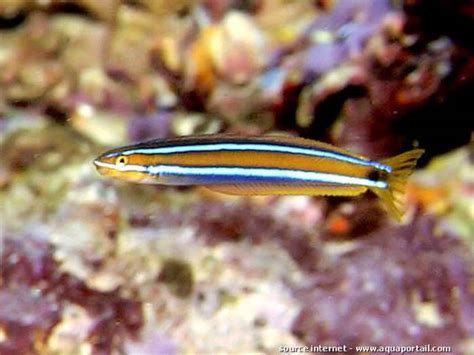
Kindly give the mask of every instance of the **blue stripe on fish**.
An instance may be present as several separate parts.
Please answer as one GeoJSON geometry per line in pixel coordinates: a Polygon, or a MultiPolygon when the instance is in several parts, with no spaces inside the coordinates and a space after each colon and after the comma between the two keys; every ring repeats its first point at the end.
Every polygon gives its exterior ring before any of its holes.
{"type": "Polygon", "coordinates": [[[282,183],[317,183],[360,186],[371,187],[385,189],[389,186],[383,181],[375,181],[368,179],[335,174],[314,172],[310,171],[270,168],[226,167],[204,166],[155,165],[157,166],[148,166],[148,173],[163,177],[186,177],[186,184],[198,183],[201,184],[238,183],[273,183],[277,182],[282,183]]]}
{"type": "Polygon", "coordinates": [[[393,169],[389,166],[375,161],[358,158],[334,152],[317,149],[306,148],[283,145],[263,144],[231,143],[215,143],[213,144],[205,144],[174,146],[147,148],[139,148],[121,152],[122,155],[143,154],[147,155],[185,153],[194,152],[238,151],[254,151],[277,152],[293,154],[297,154],[334,159],[360,165],[373,167],[390,173],[393,169]]]}

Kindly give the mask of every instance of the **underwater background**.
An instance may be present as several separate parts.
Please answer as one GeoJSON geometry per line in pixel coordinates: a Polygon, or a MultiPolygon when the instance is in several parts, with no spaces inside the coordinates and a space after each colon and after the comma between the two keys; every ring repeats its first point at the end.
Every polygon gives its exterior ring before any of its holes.
{"type": "Polygon", "coordinates": [[[2,0],[0,10],[0,354],[156,354],[277,353],[285,347],[308,345],[348,346],[351,354],[361,345],[386,346],[430,345],[451,347],[451,354],[474,354],[474,153],[472,144],[474,92],[474,4],[468,1],[426,0],[156,0],[2,0]],[[293,196],[235,197],[205,192],[198,188],[139,185],[99,177],[91,161],[106,149],[149,139],[224,132],[240,135],[283,133],[324,141],[379,160],[416,147],[426,150],[408,186],[406,220],[400,224],[390,219],[375,196],[368,194],[355,198],[293,196]]]}

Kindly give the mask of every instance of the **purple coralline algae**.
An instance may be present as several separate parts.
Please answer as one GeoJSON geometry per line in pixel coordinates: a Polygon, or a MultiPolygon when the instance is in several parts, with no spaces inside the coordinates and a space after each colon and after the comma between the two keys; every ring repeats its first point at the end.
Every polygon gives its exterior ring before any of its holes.
{"type": "Polygon", "coordinates": [[[472,105],[474,74],[472,35],[473,5],[460,1],[318,0],[273,1],[207,0],[201,2],[160,0],[0,1],[0,354],[82,354],[277,353],[281,346],[325,345],[372,346],[422,345],[449,346],[452,354],[474,354],[474,283],[472,105]],[[101,178],[94,170],[92,159],[109,148],[143,140],[195,134],[229,133],[243,135],[258,135],[270,132],[291,134],[323,140],[379,160],[417,146],[427,150],[407,187],[406,216],[402,224],[392,222],[375,197],[369,194],[354,198],[297,196],[230,197],[193,187],[169,187],[133,184],[101,178]]]}

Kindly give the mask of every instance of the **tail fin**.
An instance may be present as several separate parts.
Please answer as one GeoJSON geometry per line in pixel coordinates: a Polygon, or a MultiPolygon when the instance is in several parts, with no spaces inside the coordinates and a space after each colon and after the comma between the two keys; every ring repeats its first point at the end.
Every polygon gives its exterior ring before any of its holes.
{"type": "Polygon", "coordinates": [[[405,210],[404,201],[405,188],[408,178],[412,173],[418,159],[424,153],[424,149],[416,149],[409,151],[388,159],[382,160],[382,163],[392,167],[392,172],[388,173],[387,176],[388,189],[373,189],[374,192],[381,198],[389,212],[397,221],[401,221],[405,210]]]}

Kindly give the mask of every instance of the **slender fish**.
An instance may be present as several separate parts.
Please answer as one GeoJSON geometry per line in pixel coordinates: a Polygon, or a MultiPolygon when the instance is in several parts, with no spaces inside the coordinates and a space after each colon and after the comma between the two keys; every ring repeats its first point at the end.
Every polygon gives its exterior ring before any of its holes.
{"type": "Polygon", "coordinates": [[[301,138],[273,136],[253,137],[241,137],[221,135],[209,135],[150,141],[108,151],[97,158],[94,162],[99,172],[103,175],[138,183],[172,185],[200,185],[222,193],[241,195],[324,195],[355,196],[371,190],[382,199],[391,215],[400,220],[403,214],[403,195],[406,182],[423,150],[415,149],[379,162],[357,155],[328,144],[301,138]]]}

